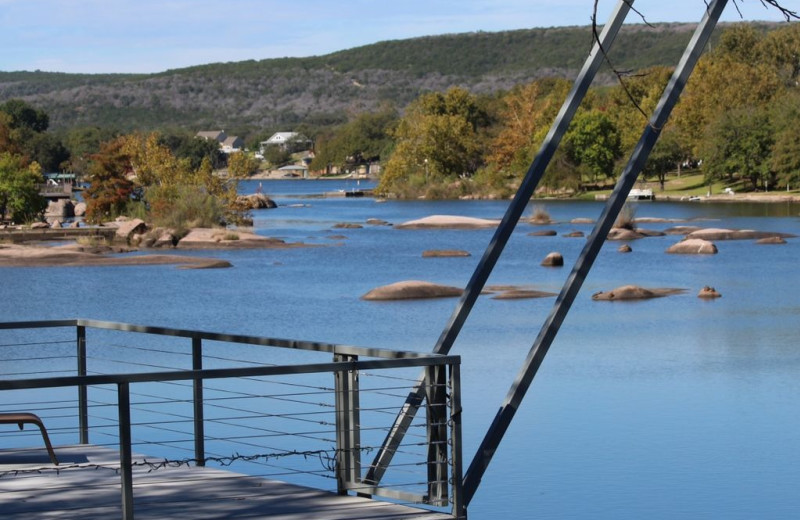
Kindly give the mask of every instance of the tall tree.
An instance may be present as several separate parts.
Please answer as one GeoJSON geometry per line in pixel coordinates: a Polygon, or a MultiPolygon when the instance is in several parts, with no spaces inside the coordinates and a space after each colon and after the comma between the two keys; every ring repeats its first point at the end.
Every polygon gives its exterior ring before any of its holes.
{"type": "Polygon", "coordinates": [[[753,56],[761,57],[761,52],[745,49],[747,45],[759,46],[752,33],[748,31],[725,31],[722,40],[727,43],[715,48],[713,52],[700,60],[695,71],[689,81],[681,101],[676,107],[672,119],[673,123],[677,125],[684,149],[691,149],[696,157],[700,157],[700,152],[707,129],[720,116],[741,107],[764,107],[783,91],[778,69],[758,59],[753,60],[753,56]]]}
{"type": "Polygon", "coordinates": [[[123,214],[133,193],[134,186],[128,176],[131,172],[130,157],[124,150],[125,142],[121,137],[101,144],[100,151],[90,157],[90,165],[87,173],[90,183],[82,194],[87,205],[86,212],[86,217],[89,222],[98,223],[110,218],[123,214]]]}
{"type": "Polygon", "coordinates": [[[440,182],[463,176],[471,176],[482,163],[482,147],[477,128],[489,119],[479,105],[475,97],[456,87],[444,94],[432,93],[421,96],[410,106],[394,132],[396,147],[385,167],[377,189],[384,193],[396,192],[410,182],[424,186],[434,180],[440,182]]]}
{"type": "Polygon", "coordinates": [[[309,167],[315,170],[328,170],[332,165],[341,169],[353,168],[363,165],[368,165],[373,161],[388,157],[393,145],[391,133],[398,119],[396,112],[392,109],[387,109],[374,113],[363,113],[344,125],[335,129],[328,136],[318,139],[314,159],[309,167]]]}
{"type": "Polygon", "coordinates": [[[570,88],[570,83],[566,80],[536,80],[526,85],[516,87],[503,98],[503,107],[500,112],[501,127],[495,138],[491,141],[488,162],[495,168],[508,171],[507,178],[521,177],[527,169],[540,145],[570,88]]]}
{"type": "Polygon", "coordinates": [[[759,189],[759,180],[768,185],[771,179],[770,156],[774,138],[769,116],[766,110],[753,107],[747,107],[726,112],[709,127],[704,153],[704,166],[706,179],[709,184],[714,180],[724,179],[731,182],[738,177],[749,182],[751,190],[759,189]]]}
{"type": "Polygon", "coordinates": [[[40,168],[37,163],[28,163],[21,156],[12,154],[8,152],[1,152],[0,157],[0,220],[8,217],[13,221],[19,223],[29,222],[39,217],[47,206],[46,200],[39,195],[38,185],[44,182],[40,168]]]}
{"type": "Polygon", "coordinates": [[[621,154],[621,146],[620,137],[615,125],[606,114],[598,110],[579,112],[574,119],[565,137],[566,153],[575,165],[581,167],[596,181],[598,176],[603,177],[612,177],[615,163],[621,154]]]}

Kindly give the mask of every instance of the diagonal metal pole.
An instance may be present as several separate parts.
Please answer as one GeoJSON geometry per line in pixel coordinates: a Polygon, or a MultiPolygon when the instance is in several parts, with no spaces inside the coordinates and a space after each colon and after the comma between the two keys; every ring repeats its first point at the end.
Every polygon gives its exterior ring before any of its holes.
{"type": "MultiPolygon", "coordinates": [[[[444,354],[450,351],[468,316],[538,184],[596,74],[605,59],[605,53],[609,50],[635,0],[619,0],[615,8],[585,62],[570,92],[504,216],[465,290],[454,312],[433,349],[433,353],[444,354]]],[[[365,480],[377,485],[385,471],[422,401],[424,393],[419,382],[405,402],[367,474],[365,480]]]]}
{"type": "Polygon", "coordinates": [[[464,484],[465,504],[469,504],[477,489],[484,473],[503,437],[583,283],[606,238],[660,133],[678,99],[728,0],[714,0],[708,6],[704,17],[693,36],[638,143],[583,250],[565,283],[550,314],[531,348],[523,366],[517,376],[476,453],[465,475],[464,484]]]}

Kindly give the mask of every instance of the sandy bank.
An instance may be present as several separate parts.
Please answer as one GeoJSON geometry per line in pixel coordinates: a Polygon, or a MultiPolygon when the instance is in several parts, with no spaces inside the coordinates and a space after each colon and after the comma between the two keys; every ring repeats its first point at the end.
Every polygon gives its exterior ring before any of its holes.
{"type": "Polygon", "coordinates": [[[217,259],[163,254],[144,255],[131,253],[121,254],[114,250],[109,249],[96,252],[83,250],[78,246],[67,246],[51,247],[12,245],[0,245],[0,267],[54,267],[99,266],[147,265],[167,265],[172,264],[197,268],[222,267],[230,267],[229,263],[217,259]]]}

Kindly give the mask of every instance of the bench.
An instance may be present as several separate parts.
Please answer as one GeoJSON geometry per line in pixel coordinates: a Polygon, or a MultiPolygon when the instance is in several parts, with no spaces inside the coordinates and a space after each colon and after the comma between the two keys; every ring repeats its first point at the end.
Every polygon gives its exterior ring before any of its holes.
{"type": "Polygon", "coordinates": [[[42,421],[38,416],[32,413],[0,413],[0,424],[17,424],[22,431],[24,424],[34,424],[39,427],[47,450],[50,458],[54,465],[58,465],[57,459],[49,439],[48,434],[42,421]]]}

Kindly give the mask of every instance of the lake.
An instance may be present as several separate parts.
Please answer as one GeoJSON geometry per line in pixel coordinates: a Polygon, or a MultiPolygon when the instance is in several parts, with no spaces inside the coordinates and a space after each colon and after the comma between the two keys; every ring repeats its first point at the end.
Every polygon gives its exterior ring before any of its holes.
{"type": "MultiPolygon", "coordinates": [[[[720,254],[704,256],[664,254],[681,237],[665,236],[633,241],[630,255],[617,252],[618,242],[606,243],[470,506],[470,518],[796,518],[800,507],[800,408],[800,278],[797,274],[798,238],[783,245],[757,245],[751,240],[717,242],[720,254]],[[639,302],[596,302],[591,294],[628,284],[688,289],[683,294],[639,302]],[[715,287],[723,297],[709,302],[695,296],[705,284],[715,287]]],[[[309,248],[190,252],[186,254],[224,258],[234,265],[230,270],[178,270],[173,266],[0,268],[2,321],[83,318],[419,351],[431,350],[456,305],[456,299],[369,303],[359,298],[374,287],[411,278],[464,287],[494,232],[490,230],[400,230],[388,225],[336,230],[337,223],[361,223],[373,217],[395,224],[437,213],[501,219],[507,201],[377,201],[371,198],[313,197],[318,193],[369,188],[368,181],[262,181],[263,191],[278,201],[278,209],[254,211],[254,229],[260,234],[318,246],[309,248]],[[421,258],[425,249],[463,249],[472,254],[463,258],[421,258]]],[[[497,300],[481,295],[452,352],[462,356],[464,455],[468,464],[553,304],[555,299],[497,300]]],[[[574,218],[598,218],[603,203],[547,201],[530,204],[544,207],[557,223],[548,226],[518,225],[488,284],[531,285],[540,290],[558,292],[586,240],[562,236],[571,231],[591,232],[592,225],[569,223],[574,218]],[[538,264],[552,250],[563,254],[567,268],[544,268],[538,264]],[[544,227],[558,231],[557,237],[532,237],[527,233],[544,227]]],[[[662,217],[676,222],[643,224],[649,230],[685,225],[800,233],[800,205],[644,202],[636,204],[636,217],[662,217]]],[[[241,183],[242,193],[256,192],[258,180],[241,183]]]]}

